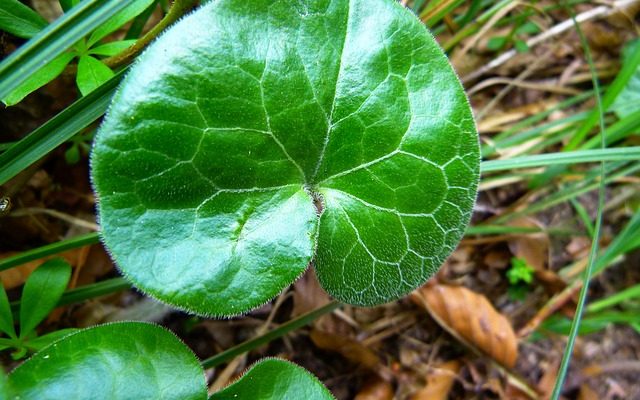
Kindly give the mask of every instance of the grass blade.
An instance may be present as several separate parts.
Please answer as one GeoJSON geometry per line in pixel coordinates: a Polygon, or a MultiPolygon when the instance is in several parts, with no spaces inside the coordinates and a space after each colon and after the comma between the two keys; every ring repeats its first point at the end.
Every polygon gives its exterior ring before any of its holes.
{"type": "Polygon", "coordinates": [[[106,110],[118,84],[126,71],[123,70],[89,94],[77,101],[40,127],[12,146],[0,155],[0,184],[3,184],[21,171],[41,158],[103,115],[106,110]]]}
{"type": "Polygon", "coordinates": [[[11,257],[0,259],[0,271],[4,270],[35,260],[54,254],[62,252],[66,250],[77,248],[87,245],[99,243],[99,235],[96,231],[85,235],[81,235],[70,239],[57,242],[27,251],[21,253],[11,257]]]}
{"type": "MultiPolygon", "coordinates": [[[[595,222],[594,232],[589,253],[587,266],[584,272],[583,283],[579,296],[574,317],[572,322],[567,344],[563,355],[558,373],[553,390],[551,395],[551,399],[555,400],[559,399],[571,359],[576,338],[580,328],[580,324],[585,306],[590,282],[595,266],[598,253],[602,222],[602,218],[604,206],[606,185],[605,178],[605,162],[601,160],[600,167],[600,180],[598,190],[598,197],[597,214],[595,222]]],[[[605,107],[599,91],[599,81],[588,43],[571,7],[565,6],[570,15],[581,42],[589,68],[591,75],[594,89],[597,111],[593,110],[598,114],[601,136],[601,152],[606,151],[605,146],[605,124],[604,117],[605,107]]]]}
{"type": "Polygon", "coordinates": [[[632,161],[640,159],[640,145],[633,147],[615,148],[607,149],[583,150],[568,152],[552,153],[519,157],[510,159],[486,161],[481,163],[481,170],[483,173],[495,171],[546,166],[551,165],[609,161],[632,161]]]}
{"type": "Polygon", "coordinates": [[[0,65],[0,98],[4,99],[23,82],[37,72],[41,68],[82,38],[99,26],[109,18],[132,2],[132,0],[84,0],[71,10],[59,18],[6,58],[0,65]]]}

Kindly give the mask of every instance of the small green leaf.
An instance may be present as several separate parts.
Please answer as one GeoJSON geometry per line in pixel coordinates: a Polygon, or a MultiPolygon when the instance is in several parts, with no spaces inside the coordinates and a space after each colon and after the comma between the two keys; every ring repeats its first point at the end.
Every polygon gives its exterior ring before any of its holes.
{"type": "Polygon", "coordinates": [[[514,47],[518,53],[519,52],[522,53],[527,52],[529,51],[529,47],[525,41],[518,39],[517,38],[514,42],[514,47]]]}
{"type": "Polygon", "coordinates": [[[33,10],[17,0],[0,0],[0,29],[19,37],[28,39],[32,37],[48,24],[45,19],[33,10]]]}
{"type": "Polygon", "coordinates": [[[241,399],[264,400],[334,400],[333,396],[317,378],[304,369],[292,363],[277,359],[266,359],[256,363],[238,380],[226,388],[212,395],[209,400],[234,400],[241,399]]]}
{"type": "MultiPolygon", "coordinates": [[[[640,65],[638,65],[626,84],[613,103],[610,108],[617,116],[621,119],[631,114],[638,109],[638,104],[640,104],[640,65]]],[[[640,39],[636,39],[625,46],[623,53],[623,65],[628,65],[635,62],[636,64],[638,58],[637,54],[640,53],[640,39]]]]}
{"type": "Polygon", "coordinates": [[[78,4],[81,0],[59,0],[60,5],[64,12],[68,11],[70,9],[74,6],[78,4]]]}
{"type": "Polygon", "coordinates": [[[71,275],[71,267],[67,262],[61,259],[52,259],[39,266],[28,278],[23,289],[21,300],[20,317],[20,338],[26,338],[37,326],[55,307],[67,286],[71,275]]]}
{"type": "Polygon", "coordinates": [[[497,51],[501,49],[505,46],[507,38],[503,36],[494,36],[489,39],[487,43],[487,47],[488,49],[493,51],[497,51]]]}
{"type": "Polygon", "coordinates": [[[120,53],[135,44],[136,40],[132,39],[133,40],[127,40],[117,41],[111,42],[94,47],[89,50],[89,54],[99,55],[106,56],[113,56],[120,53]]]}
{"type": "Polygon", "coordinates": [[[9,383],[16,396],[23,399],[74,399],[117,400],[131,399],[206,400],[206,388],[204,374],[197,360],[191,351],[171,333],[155,325],[135,322],[126,322],[103,325],[79,331],[64,338],[36,354],[9,374],[9,383]]]}
{"type": "Polygon", "coordinates": [[[114,72],[102,62],[91,56],[81,56],[78,63],[77,82],[78,87],[82,95],[85,96],[99,86],[114,76],[114,72]]]}
{"type": "Polygon", "coordinates": [[[80,160],[80,156],[79,147],[78,145],[74,143],[65,151],[65,159],[67,163],[71,165],[75,164],[80,160]]]}
{"type": "Polygon", "coordinates": [[[516,29],[515,32],[517,34],[535,34],[540,32],[541,31],[538,25],[531,21],[527,21],[516,29]]]}
{"type": "Polygon", "coordinates": [[[116,14],[108,20],[93,32],[88,39],[88,45],[91,46],[106,36],[118,29],[130,20],[134,18],[141,13],[156,0],[133,0],[130,5],[129,5],[121,11],[116,14]]]}
{"type": "Polygon", "coordinates": [[[127,278],[142,290],[169,304],[201,314],[237,315],[267,302],[299,276],[313,259],[322,286],[335,298],[354,305],[373,305],[397,299],[426,282],[456,246],[469,220],[475,198],[479,176],[478,138],[468,101],[453,70],[432,36],[412,13],[393,0],[303,0],[291,2],[220,0],[205,5],[173,26],[140,56],[122,85],[94,142],[92,165],[104,241],[127,278]]]}
{"type": "Polygon", "coordinates": [[[79,330],[70,328],[68,329],[63,329],[49,333],[48,334],[31,339],[25,340],[24,345],[30,350],[35,351],[39,351],[48,346],[54,342],[63,338],[79,330]]]}
{"type": "Polygon", "coordinates": [[[4,99],[2,101],[8,106],[14,105],[20,102],[24,97],[48,83],[60,75],[64,70],[64,69],[75,56],[75,54],[70,52],[62,53],[35,74],[34,74],[19,86],[4,99]]]}
{"type": "Polygon", "coordinates": [[[525,260],[520,258],[513,258],[511,268],[507,272],[507,276],[510,284],[515,285],[521,282],[527,283],[528,284],[532,282],[535,271],[533,267],[529,266],[525,260]]]}
{"type": "Polygon", "coordinates": [[[0,279],[0,330],[6,334],[10,337],[15,339],[16,335],[13,317],[10,306],[8,298],[3,284],[0,279]]]}

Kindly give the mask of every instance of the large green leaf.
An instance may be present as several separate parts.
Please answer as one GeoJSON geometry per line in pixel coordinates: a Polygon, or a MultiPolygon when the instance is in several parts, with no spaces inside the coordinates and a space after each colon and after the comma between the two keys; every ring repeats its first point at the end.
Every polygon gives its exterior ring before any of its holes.
{"type": "Polygon", "coordinates": [[[68,336],[44,349],[15,369],[9,376],[9,384],[16,397],[22,399],[91,399],[96,400],[147,399],[206,400],[206,388],[204,374],[196,358],[190,350],[171,333],[155,325],[133,322],[126,322],[103,325],[83,330],[68,336]]]}
{"type": "Polygon", "coordinates": [[[277,359],[265,359],[252,366],[240,379],[223,390],[213,394],[209,400],[232,400],[241,399],[264,400],[333,400],[334,398],[324,385],[306,370],[292,363],[277,359]]]}
{"type": "Polygon", "coordinates": [[[419,20],[394,0],[306,0],[293,2],[264,0],[221,0],[205,5],[165,33],[141,56],[122,85],[96,138],[92,161],[104,241],[125,275],[141,289],[170,304],[202,314],[235,315],[264,303],[300,276],[313,257],[322,286],[332,295],[350,304],[373,305],[399,298],[425,282],[454,248],[468,223],[476,193],[479,171],[479,145],[471,111],[462,88],[444,54],[419,20]]]}

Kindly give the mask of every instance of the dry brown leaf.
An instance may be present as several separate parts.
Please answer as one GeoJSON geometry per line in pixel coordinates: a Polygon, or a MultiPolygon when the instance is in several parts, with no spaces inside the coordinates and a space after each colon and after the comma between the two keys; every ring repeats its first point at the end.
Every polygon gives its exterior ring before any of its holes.
{"type": "Polygon", "coordinates": [[[314,310],[327,304],[330,300],[328,294],[322,289],[316,276],[314,268],[308,268],[304,275],[294,283],[292,317],[296,317],[314,310]]]}
{"type": "Polygon", "coordinates": [[[548,398],[551,394],[555,385],[557,378],[558,370],[560,362],[557,360],[549,364],[541,365],[542,369],[545,371],[536,386],[537,391],[540,393],[542,398],[548,398]]]}
{"type": "Polygon", "coordinates": [[[387,381],[383,379],[376,375],[369,379],[355,397],[354,400],[392,400],[394,397],[394,393],[392,385],[387,381]]]}
{"type": "Polygon", "coordinates": [[[311,330],[310,337],[313,342],[318,348],[339,353],[345,358],[354,363],[359,364],[367,368],[372,369],[376,368],[380,362],[378,356],[370,349],[359,342],[348,337],[326,332],[316,329],[311,330]]]}
{"type": "Polygon", "coordinates": [[[444,285],[426,285],[412,293],[412,299],[420,305],[424,306],[436,321],[445,329],[462,342],[475,349],[489,356],[499,363],[510,368],[514,366],[518,355],[517,340],[510,322],[492,306],[486,297],[463,287],[444,285]]]}
{"type": "MultiPolygon", "coordinates": [[[[515,257],[523,259],[532,267],[537,271],[545,269],[549,256],[549,248],[550,243],[548,235],[543,232],[538,233],[523,235],[516,235],[508,241],[509,248],[515,257]]],[[[508,226],[523,228],[545,228],[540,222],[530,217],[522,217],[512,220],[508,226]]]]}
{"type": "Polygon", "coordinates": [[[424,388],[415,393],[411,398],[411,400],[446,400],[455,381],[455,378],[459,372],[462,364],[456,360],[452,360],[435,366],[426,378],[426,383],[424,388]]]}

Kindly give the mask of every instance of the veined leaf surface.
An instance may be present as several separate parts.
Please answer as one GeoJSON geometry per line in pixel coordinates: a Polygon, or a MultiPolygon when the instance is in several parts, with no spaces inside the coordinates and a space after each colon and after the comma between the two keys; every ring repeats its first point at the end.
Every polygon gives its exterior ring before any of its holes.
{"type": "Polygon", "coordinates": [[[155,325],[136,322],[119,322],[78,331],[45,348],[11,372],[8,383],[16,399],[89,399],[120,400],[129,399],[206,400],[206,384],[204,374],[194,354],[173,334],[155,325]]]}
{"type": "Polygon", "coordinates": [[[478,139],[471,111],[460,83],[437,43],[413,14],[393,0],[342,0],[256,1],[224,0],[210,2],[175,25],[144,53],[124,81],[97,136],[93,153],[93,178],[100,200],[99,211],[104,240],[122,271],[142,290],[172,305],[202,314],[235,315],[265,303],[297,278],[313,259],[322,286],[333,296],[352,305],[373,305],[399,298],[424,283],[456,246],[469,220],[475,198],[479,173],[478,139]]]}
{"type": "Polygon", "coordinates": [[[305,369],[293,363],[273,358],[262,360],[253,365],[242,377],[224,389],[212,395],[208,400],[226,400],[243,399],[266,400],[296,400],[300,399],[311,400],[335,400],[333,396],[319,380],[305,369]]]}

